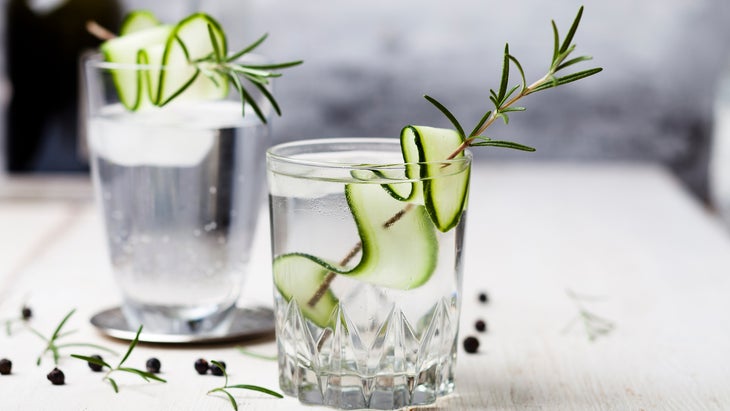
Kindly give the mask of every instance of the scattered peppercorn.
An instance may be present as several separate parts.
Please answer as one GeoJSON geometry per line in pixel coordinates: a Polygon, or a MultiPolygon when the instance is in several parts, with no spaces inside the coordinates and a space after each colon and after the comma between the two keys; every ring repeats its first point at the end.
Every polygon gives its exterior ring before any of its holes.
{"type": "Polygon", "coordinates": [[[146,368],[148,372],[155,374],[160,372],[161,364],[158,358],[153,357],[149,359],[148,359],[146,363],[146,368]]]}
{"type": "Polygon", "coordinates": [[[481,303],[485,303],[485,304],[489,302],[489,300],[488,296],[486,292],[481,292],[478,297],[478,298],[481,303]]]}
{"type": "Polygon", "coordinates": [[[222,376],[224,375],[224,371],[226,368],[226,363],[222,361],[216,361],[222,365],[223,369],[219,368],[217,365],[213,364],[210,365],[210,370],[211,374],[218,376],[222,376]]]}
{"type": "Polygon", "coordinates": [[[21,315],[23,320],[27,320],[31,318],[32,316],[32,310],[27,306],[23,306],[21,311],[21,315]]]}
{"type": "Polygon", "coordinates": [[[485,332],[486,330],[486,322],[480,319],[475,322],[475,327],[477,331],[481,332],[485,332]]]}
{"type": "Polygon", "coordinates": [[[468,353],[475,353],[478,351],[479,345],[479,340],[475,337],[471,336],[464,338],[463,344],[464,350],[468,353]]]}
{"type": "Polygon", "coordinates": [[[65,382],[65,377],[63,372],[57,368],[55,368],[48,374],[47,375],[47,379],[54,385],[63,385],[65,382]]]}
{"type": "Polygon", "coordinates": [[[205,359],[201,358],[197,360],[196,359],[194,366],[196,371],[201,375],[205,375],[208,371],[209,367],[208,363],[205,359]]]}
{"type": "Polygon", "coordinates": [[[11,372],[12,366],[12,362],[6,358],[2,358],[4,359],[0,359],[0,375],[9,375],[11,372]]]}
{"type": "MultiPolygon", "coordinates": [[[[87,362],[88,365],[91,370],[95,372],[99,372],[103,370],[103,366],[92,362],[87,362]]],[[[90,357],[103,362],[103,358],[99,355],[94,354],[96,355],[91,355],[90,357]]]]}

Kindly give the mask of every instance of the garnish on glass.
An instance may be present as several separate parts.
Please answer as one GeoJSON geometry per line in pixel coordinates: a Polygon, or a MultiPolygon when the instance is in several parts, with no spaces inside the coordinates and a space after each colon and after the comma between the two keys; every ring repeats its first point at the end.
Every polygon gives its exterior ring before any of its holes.
{"type": "Polygon", "coordinates": [[[246,105],[250,107],[262,122],[267,123],[266,111],[247,86],[255,88],[270,105],[277,114],[281,116],[281,109],[270,90],[270,79],[282,76],[277,71],[302,64],[301,60],[278,63],[255,62],[245,59],[267,39],[267,33],[238,52],[228,53],[226,34],[220,24],[212,16],[202,13],[195,13],[172,25],[163,24],[148,11],[135,11],[126,16],[118,37],[91,21],[87,26],[89,31],[99,37],[106,40],[100,47],[106,61],[121,65],[111,71],[122,103],[128,109],[134,111],[152,106],[162,107],[173,101],[187,98],[200,99],[219,99],[228,96],[229,85],[237,91],[242,103],[242,115],[246,115],[246,105]],[[125,70],[124,65],[131,64],[146,65],[144,70],[125,70]]]}
{"type": "MultiPolygon", "coordinates": [[[[571,57],[576,47],[573,41],[583,13],[581,6],[565,37],[561,40],[556,24],[552,20],[553,52],[547,72],[537,80],[528,84],[521,64],[505,44],[499,88],[490,90],[490,100],[493,108],[487,111],[468,134],[452,112],[432,96],[426,95],[425,99],[439,110],[452,123],[453,129],[447,129],[419,126],[406,126],[401,133],[401,146],[405,163],[412,164],[444,161],[441,168],[449,166],[448,161],[463,157],[465,148],[474,147],[500,147],[532,152],[535,148],[515,142],[492,139],[484,134],[499,119],[508,125],[510,113],[525,111],[524,107],[516,105],[522,98],[535,93],[577,81],[596,74],[602,71],[600,67],[564,74],[565,69],[574,67],[576,64],[590,60],[590,56],[571,57]],[[519,83],[511,86],[510,75],[513,66],[519,74],[519,83]]],[[[337,266],[316,257],[296,253],[280,256],[274,259],[275,283],[278,270],[283,278],[277,284],[280,292],[288,299],[295,298],[305,315],[322,326],[327,325],[329,314],[337,301],[330,293],[330,284],[338,274],[350,275],[354,273],[362,280],[369,281],[368,275],[361,275],[360,265],[350,269],[343,268],[359,253],[363,254],[362,260],[366,260],[367,242],[362,239],[337,266]],[[302,290],[311,290],[311,286],[297,283],[298,290],[289,290],[284,284],[291,281],[285,277],[293,265],[313,267],[307,271],[314,278],[319,278],[315,271],[325,269],[326,273],[314,291],[304,296],[302,290]]],[[[419,186],[415,182],[410,193],[400,193],[394,185],[384,187],[393,197],[406,203],[399,211],[382,223],[382,230],[391,229],[412,209],[416,191],[422,191],[423,203],[433,224],[439,231],[447,232],[457,225],[465,208],[468,191],[469,173],[465,172],[448,178],[434,179],[419,186]]],[[[423,274],[416,278],[417,283],[397,284],[396,288],[413,288],[425,282],[431,274],[435,266],[425,266],[423,274]]],[[[438,167],[432,170],[426,168],[421,173],[435,177],[440,171],[438,167]]],[[[413,170],[406,168],[406,176],[415,178],[420,176],[408,174],[413,170]]],[[[424,237],[424,249],[428,249],[428,241],[424,237]]],[[[357,221],[358,213],[353,208],[353,214],[357,221]]],[[[418,260],[399,257],[411,262],[418,260]]],[[[377,241],[376,236],[367,241],[377,241]]],[[[358,220],[358,227],[364,222],[358,220]]]]}
{"type": "Polygon", "coordinates": [[[41,366],[42,358],[49,350],[52,354],[54,365],[58,365],[62,349],[72,347],[86,347],[98,349],[116,355],[114,351],[105,347],[96,344],[80,342],[62,343],[57,342],[62,338],[74,333],[74,330],[64,332],[63,329],[66,324],[75,312],[73,308],[69,313],[67,313],[54,330],[50,337],[47,337],[33,327],[28,326],[28,329],[34,334],[46,342],[46,346],[37,359],[36,364],[41,366]]]}
{"type": "Polygon", "coordinates": [[[71,357],[86,361],[87,363],[102,367],[108,368],[108,371],[101,380],[107,380],[110,384],[115,392],[118,393],[119,391],[118,383],[111,376],[112,373],[117,372],[124,372],[137,375],[149,383],[152,380],[164,383],[168,382],[167,381],[151,372],[146,371],[130,367],[122,367],[138,343],[140,334],[144,326],[140,326],[134,338],[129,345],[126,353],[119,362],[116,367],[112,367],[109,363],[105,362],[103,359],[91,356],[87,356],[76,354],[71,354],[71,357]]]}
{"type": "Polygon", "coordinates": [[[238,405],[234,396],[228,391],[231,389],[242,389],[256,391],[278,398],[283,398],[283,396],[279,393],[257,385],[239,384],[229,385],[228,383],[229,377],[225,365],[217,361],[211,361],[211,364],[222,371],[224,378],[224,382],[223,386],[212,389],[208,391],[208,395],[220,392],[224,394],[229,400],[234,410],[238,411],[238,405]]]}

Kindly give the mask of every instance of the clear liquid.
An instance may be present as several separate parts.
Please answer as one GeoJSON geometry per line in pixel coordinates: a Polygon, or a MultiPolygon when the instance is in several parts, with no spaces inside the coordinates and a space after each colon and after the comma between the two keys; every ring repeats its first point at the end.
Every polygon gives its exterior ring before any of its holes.
{"type": "Polygon", "coordinates": [[[118,107],[111,108],[103,116],[92,119],[89,130],[93,169],[99,203],[103,212],[111,263],[116,281],[125,299],[125,312],[132,322],[143,323],[148,331],[179,333],[206,331],[217,326],[235,304],[245,277],[252,238],[263,198],[264,153],[268,143],[268,129],[251,114],[242,121],[238,102],[211,102],[178,106],[174,110],[143,112],[131,114],[118,107]]]}
{"type": "MultiPolygon", "coordinates": [[[[289,302],[276,290],[275,294],[280,385],[283,391],[309,404],[322,404],[348,409],[369,408],[388,409],[432,403],[440,396],[452,392],[458,328],[462,241],[465,219],[464,215],[458,226],[446,233],[437,232],[438,250],[438,265],[426,284],[409,290],[392,289],[370,284],[342,275],[336,277],[330,288],[339,301],[336,315],[343,320],[331,327],[323,328],[306,319],[294,302],[289,302]]],[[[270,195],[274,256],[298,251],[332,261],[341,261],[360,239],[344,194],[344,183],[303,178],[269,173],[270,195]]],[[[350,265],[354,266],[361,257],[357,254],[350,265]]]]}

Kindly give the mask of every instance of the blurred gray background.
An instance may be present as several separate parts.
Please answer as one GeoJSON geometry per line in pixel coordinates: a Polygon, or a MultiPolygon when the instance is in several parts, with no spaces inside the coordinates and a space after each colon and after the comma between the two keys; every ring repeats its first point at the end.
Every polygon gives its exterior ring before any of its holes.
{"type": "MultiPolygon", "coordinates": [[[[288,70],[275,87],[284,116],[274,121],[276,141],[331,136],[396,136],[405,124],[448,126],[447,120],[422,98],[423,94],[433,95],[449,107],[469,130],[489,107],[488,90],[497,87],[504,43],[509,41],[511,52],[522,61],[529,81],[543,76],[552,54],[551,17],[564,35],[582,2],[570,0],[555,2],[528,0],[518,2],[462,0],[436,2],[379,0],[341,2],[320,0],[213,0],[156,2],[127,0],[121,4],[124,9],[148,7],[170,22],[199,7],[217,17],[229,33],[231,48],[242,47],[267,31],[271,35],[259,51],[276,60],[305,59],[304,66],[288,70]]],[[[707,169],[712,131],[715,90],[721,74],[729,69],[728,50],[730,35],[730,1],[724,0],[596,0],[585,3],[586,10],[576,39],[578,54],[593,54],[594,60],[580,67],[602,66],[605,70],[597,76],[528,97],[523,102],[528,112],[512,114],[510,125],[497,124],[486,134],[494,138],[507,138],[537,147],[537,153],[530,154],[501,149],[476,149],[477,161],[610,160],[658,162],[673,170],[699,198],[707,198],[707,169]]]]}

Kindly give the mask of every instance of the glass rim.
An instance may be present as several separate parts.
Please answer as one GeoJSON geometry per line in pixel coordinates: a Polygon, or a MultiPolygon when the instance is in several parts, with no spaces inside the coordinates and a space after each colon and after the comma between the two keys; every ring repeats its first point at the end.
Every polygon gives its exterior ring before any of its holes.
{"type": "Polygon", "coordinates": [[[278,144],[266,149],[266,160],[273,160],[280,163],[314,168],[356,170],[373,170],[402,169],[409,166],[448,165],[470,163],[472,159],[472,154],[468,149],[463,151],[464,156],[446,160],[439,160],[423,162],[394,162],[372,163],[318,160],[299,158],[294,155],[278,154],[277,151],[293,148],[319,145],[324,146],[340,144],[371,144],[390,145],[397,147],[397,151],[401,152],[399,139],[391,137],[336,137],[332,138],[302,139],[278,144]]]}

